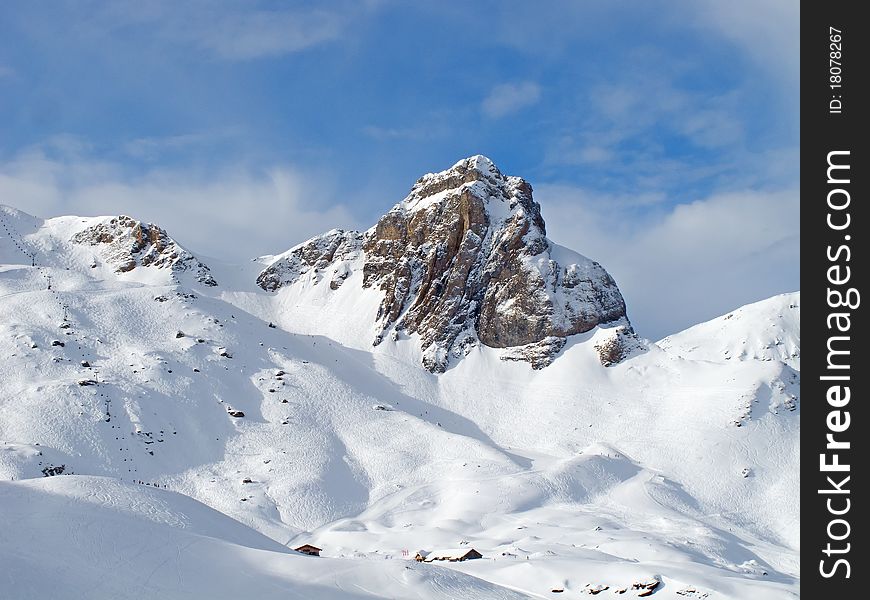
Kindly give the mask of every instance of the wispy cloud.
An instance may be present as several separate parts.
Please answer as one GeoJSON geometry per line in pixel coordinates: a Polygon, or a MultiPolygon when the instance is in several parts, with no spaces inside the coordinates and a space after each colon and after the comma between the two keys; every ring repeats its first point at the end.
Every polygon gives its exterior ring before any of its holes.
{"type": "Polygon", "coordinates": [[[690,84],[703,66],[689,62],[665,64],[654,48],[632,60],[632,68],[623,72],[618,80],[606,82],[592,80],[570,100],[577,108],[547,129],[552,132],[543,156],[543,169],[557,182],[560,171],[573,167],[586,167],[574,172],[582,174],[595,170],[593,187],[616,193],[644,193],[653,191],[670,193],[674,202],[686,202],[691,194],[737,189],[766,184],[786,185],[797,178],[797,162],[791,162],[791,169],[781,169],[785,163],[775,155],[794,154],[797,148],[797,135],[788,130],[788,117],[770,124],[778,129],[759,144],[749,144],[756,134],[746,113],[753,92],[742,83],[707,87],[690,84]]]}
{"type": "Polygon", "coordinates": [[[496,119],[512,114],[537,103],[541,97],[541,89],[537,83],[528,81],[517,83],[506,83],[495,86],[481,103],[481,110],[486,116],[496,119]]]}
{"type": "Polygon", "coordinates": [[[684,0],[687,16],[697,27],[728,39],[754,63],[769,75],[778,79],[785,79],[790,85],[798,81],[800,68],[800,8],[791,0],[734,0],[726,3],[716,0],[684,0]]]}
{"type": "Polygon", "coordinates": [[[213,17],[202,20],[198,19],[172,30],[172,34],[192,42],[222,58],[240,60],[281,55],[299,51],[340,38],[348,22],[346,12],[319,10],[294,11],[286,10],[241,11],[234,13],[212,13],[213,17]]]}
{"type": "Polygon", "coordinates": [[[656,204],[657,197],[616,196],[566,185],[536,186],[536,199],[541,203],[550,238],[600,261],[616,279],[626,298],[630,316],[641,334],[655,339],[726,312],[742,304],[795,289],[799,280],[799,190],[795,188],[769,190],[749,189],[713,195],[673,207],[659,206],[657,210],[638,212],[638,204],[656,204]]]}
{"type": "Polygon", "coordinates": [[[161,225],[186,246],[210,256],[237,261],[265,254],[278,253],[312,236],[335,227],[358,228],[360,223],[347,207],[335,201],[336,190],[328,184],[329,174],[304,171],[291,165],[275,165],[261,169],[227,168],[201,173],[187,169],[155,168],[143,174],[131,175],[117,163],[98,160],[77,152],[59,155],[53,150],[35,146],[0,166],[0,197],[5,203],[35,215],[46,217],[66,214],[99,215],[126,214],[161,225]]]}
{"type": "Polygon", "coordinates": [[[147,2],[131,2],[93,3],[87,19],[81,19],[80,7],[73,3],[61,6],[59,10],[68,10],[76,25],[76,38],[93,40],[122,39],[134,32],[146,32],[155,49],[179,48],[197,49],[220,59],[238,61],[286,55],[341,39],[351,25],[379,7],[376,2],[357,4],[346,2],[331,3],[328,8],[315,5],[275,3],[259,0],[228,0],[218,3],[202,0],[180,3],[167,0],[154,0],[147,2]]]}
{"type": "Polygon", "coordinates": [[[226,141],[236,136],[239,132],[232,129],[225,129],[220,131],[197,132],[163,136],[153,136],[138,138],[124,142],[122,146],[123,151],[130,157],[141,160],[152,160],[170,152],[189,149],[193,147],[217,143],[226,141]]]}

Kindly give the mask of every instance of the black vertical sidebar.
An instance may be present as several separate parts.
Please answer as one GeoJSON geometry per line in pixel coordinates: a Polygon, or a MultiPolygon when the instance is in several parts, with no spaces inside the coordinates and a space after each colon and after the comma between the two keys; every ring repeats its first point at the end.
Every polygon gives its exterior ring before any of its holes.
{"type": "Polygon", "coordinates": [[[868,268],[866,236],[870,236],[870,217],[866,208],[870,166],[864,113],[870,110],[865,82],[870,63],[867,58],[870,23],[858,16],[862,2],[804,2],[801,7],[801,277],[802,281],[801,506],[801,596],[810,599],[867,597],[870,573],[863,561],[870,538],[866,527],[870,478],[866,464],[870,453],[870,384],[868,321],[870,293],[866,286],[868,268]]]}

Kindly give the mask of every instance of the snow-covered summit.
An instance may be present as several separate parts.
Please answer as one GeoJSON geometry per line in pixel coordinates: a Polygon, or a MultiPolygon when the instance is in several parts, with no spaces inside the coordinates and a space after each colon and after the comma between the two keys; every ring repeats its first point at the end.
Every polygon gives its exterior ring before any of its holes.
{"type": "Polygon", "coordinates": [[[92,217],[64,216],[42,219],[11,207],[0,205],[0,263],[29,265],[35,267],[58,267],[78,273],[88,279],[120,279],[149,284],[166,283],[186,283],[215,287],[217,283],[208,266],[175,240],[161,227],[125,215],[92,217]]]}
{"type": "Polygon", "coordinates": [[[673,353],[697,360],[721,361],[746,360],[779,361],[799,369],[800,363],[800,291],[780,295],[741,307],[729,313],[660,340],[657,345],[673,353]]]}
{"type": "Polygon", "coordinates": [[[199,283],[209,286],[217,285],[208,267],[201,262],[191,253],[183,248],[161,228],[155,224],[142,222],[125,215],[120,216],[105,218],[73,235],[71,241],[76,244],[96,247],[103,259],[121,273],[130,271],[138,267],[151,267],[159,269],[167,269],[175,273],[190,271],[199,283]]]}
{"type": "Polygon", "coordinates": [[[456,162],[453,166],[446,170],[436,173],[428,173],[417,180],[407,197],[393,208],[394,211],[410,211],[425,210],[444,201],[447,195],[461,193],[468,188],[475,188],[475,194],[484,199],[489,212],[497,211],[503,217],[509,215],[509,209],[514,207],[510,203],[511,198],[516,198],[516,193],[512,194],[510,188],[528,184],[518,177],[505,177],[490,159],[481,155],[475,155],[456,162]]]}
{"type": "Polygon", "coordinates": [[[549,365],[564,345],[567,337],[607,324],[632,334],[623,299],[612,277],[596,262],[552,243],[547,237],[540,206],[533,198],[531,185],[522,178],[503,175],[490,159],[477,155],[461,160],[445,171],[423,175],[407,195],[365,233],[333,231],[299,245],[278,258],[258,276],[260,287],[273,292],[283,287],[328,285],[330,290],[346,294],[359,294],[359,288],[377,290],[380,296],[375,315],[362,308],[354,310],[354,318],[371,318],[375,346],[389,336],[394,342],[403,335],[417,337],[425,368],[442,373],[450,363],[467,354],[476,345],[511,349],[504,358],[526,360],[537,369],[549,365]],[[352,285],[341,285],[350,278],[352,285]]]}

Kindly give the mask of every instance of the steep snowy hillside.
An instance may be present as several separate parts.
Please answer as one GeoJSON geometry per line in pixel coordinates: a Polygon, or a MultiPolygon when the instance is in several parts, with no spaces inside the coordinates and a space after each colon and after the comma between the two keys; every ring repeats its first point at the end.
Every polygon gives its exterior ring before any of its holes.
{"type": "MultiPolygon", "coordinates": [[[[536,365],[527,345],[503,348],[482,341],[480,324],[486,309],[475,299],[457,298],[448,324],[429,320],[446,311],[446,298],[411,286],[392,325],[377,318],[397,279],[387,271],[368,270],[375,283],[364,285],[375,236],[334,231],[271,261],[277,291],[263,291],[262,263],[236,267],[196,258],[159,228],[124,217],[39,219],[0,206],[0,471],[2,507],[45,506],[45,511],[69,512],[73,525],[128,505],[118,529],[155,542],[131,542],[122,575],[143,598],[150,582],[183,597],[185,585],[143,558],[163,544],[182,561],[186,583],[206,587],[205,564],[183,548],[204,535],[218,569],[232,574],[233,563],[251,565],[279,590],[298,588],[297,597],[321,597],[303,586],[322,573],[336,597],[507,598],[511,588],[533,597],[551,597],[553,588],[578,593],[626,591],[627,598],[652,590],[658,598],[794,598],[798,591],[799,362],[799,294],[752,306],[651,345],[637,340],[623,314],[611,322],[607,307],[619,292],[599,266],[545,239],[518,181],[490,171],[482,183],[480,159],[456,200],[474,205],[478,187],[499,184],[482,202],[488,220],[500,202],[505,218],[480,230],[481,241],[506,234],[520,205],[530,226],[523,239],[541,248],[515,247],[519,280],[481,277],[480,300],[497,306],[548,281],[533,335],[558,332],[561,348],[536,365]],[[205,531],[178,521],[153,524],[154,503],[188,514],[205,508],[181,508],[173,491],[191,497],[277,542],[242,542],[224,521],[205,531]],[[412,560],[417,551],[474,548],[484,559],[417,565],[412,560]],[[424,369],[426,331],[435,332],[430,347],[448,350],[444,373],[424,369]],[[306,542],[323,548],[323,559],[309,559],[278,551],[306,542]],[[576,300],[587,292],[595,308],[580,323],[576,300]],[[90,487],[101,490],[99,506],[81,504],[90,487]],[[460,331],[483,342],[457,346],[460,331]],[[298,560],[306,560],[305,576],[294,575],[298,560]],[[143,488],[133,481],[159,484],[160,490],[143,488]],[[457,570],[494,584],[454,575],[457,570]],[[115,479],[71,478],[69,473],[115,479]]],[[[58,543],[47,530],[29,544],[22,524],[0,530],[0,555],[20,561],[2,585],[30,587],[39,549],[58,543]]],[[[442,264],[432,246],[405,239],[394,263],[443,289],[462,265],[461,253],[442,264]]],[[[434,194],[452,198],[454,182],[429,196],[421,191],[441,176],[424,178],[391,219],[430,219],[434,194]]],[[[77,526],[93,555],[110,565],[117,538],[77,526]]],[[[511,245],[494,244],[466,263],[488,270],[511,245]]],[[[81,597],[97,576],[91,571],[77,579],[81,597]]],[[[505,309],[506,324],[521,313],[505,309]]]]}

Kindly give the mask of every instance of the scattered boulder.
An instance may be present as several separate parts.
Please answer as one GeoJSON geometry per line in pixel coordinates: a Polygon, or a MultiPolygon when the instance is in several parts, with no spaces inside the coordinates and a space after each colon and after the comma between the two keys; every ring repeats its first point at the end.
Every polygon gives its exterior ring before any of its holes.
{"type": "Polygon", "coordinates": [[[91,379],[84,379],[78,381],[78,385],[81,386],[91,386],[96,385],[99,383],[95,380],[91,379]]]}
{"type": "Polygon", "coordinates": [[[185,332],[178,330],[175,336],[176,339],[183,338],[185,337],[185,332]]]}
{"type": "Polygon", "coordinates": [[[632,590],[639,590],[637,597],[647,597],[652,595],[661,584],[661,580],[656,577],[639,582],[634,582],[631,587],[632,590]]]}
{"type": "Polygon", "coordinates": [[[676,592],[677,595],[692,598],[698,598],[703,599],[708,598],[710,594],[699,590],[693,586],[687,586],[687,587],[677,591],[676,592]]]}
{"type": "Polygon", "coordinates": [[[240,410],[229,409],[227,410],[228,414],[232,417],[239,418],[245,417],[245,413],[244,412],[240,410]]]}
{"type": "Polygon", "coordinates": [[[65,463],[59,466],[51,465],[44,467],[41,471],[44,477],[49,477],[63,474],[66,469],[65,463]]]}
{"type": "Polygon", "coordinates": [[[51,342],[51,346],[56,347],[64,347],[65,345],[65,343],[59,340],[55,340],[51,342]]]}
{"type": "Polygon", "coordinates": [[[81,363],[80,363],[82,367],[86,368],[90,368],[91,366],[91,364],[86,360],[82,360],[81,363]]]}

